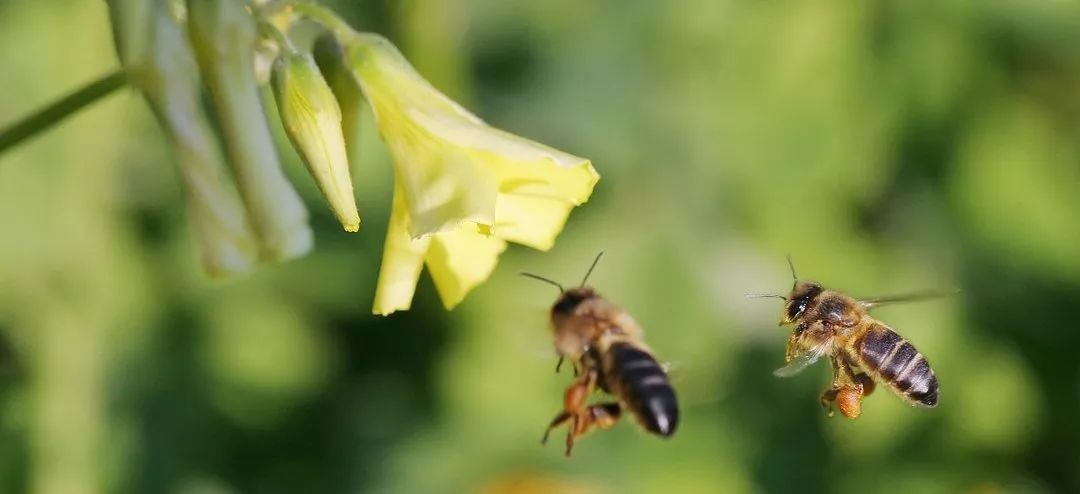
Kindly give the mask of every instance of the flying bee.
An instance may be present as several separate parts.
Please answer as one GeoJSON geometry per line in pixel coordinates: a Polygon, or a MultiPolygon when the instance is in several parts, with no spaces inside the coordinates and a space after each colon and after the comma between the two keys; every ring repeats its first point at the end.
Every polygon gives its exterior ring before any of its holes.
{"type": "Polygon", "coordinates": [[[888,326],[870,316],[867,310],[887,303],[918,300],[945,295],[941,293],[926,293],[862,300],[855,299],[840,292],[824,289],[820,284],[809,281],[799,281],[789,257],[794,284],[790,296],[760,295],[754,297],[772,297],[786,300],[780,326],[793,325],[794,329],[788,341],[785,358],[787,365],[773,372],[778,377],[793,377],[823,356],[829,356],[834,374],[831,385],[820,399],[831,415],[834,402],[844,416],[853,419],[861,414],[861,399],[873,391],[876,383],[886,386],[912,406],[937,407],[939,387],[938,381],[928,362],[914,346],[888,326]]]}
{"type": "Polygon", "coordinates": [[[668,437],[674,433],[678,422],[679,412],[676,397],[665,370],[642,340],[643,330],[630,315],[585,284],[603,253],[596,257],[579,287],[565,289],[557,282],[529,273],[523,275],[549,283],[559,288],[560,294],[550,311],[555,348],[560,358],[557,372],[565,358],[573,364],[576,378],[565,392],[563,408],[550,423],[541,441],[545,444],[551,431],[565,423],[569,423],[565,453],[569,457],[576,440],[594,428],[607,429],[615,425],[624,409],[629,411],[640,425],[650,433],[668,437]],[[589,404],[587,400],[597,388],[615,397],[617,401],[589,404]]]}

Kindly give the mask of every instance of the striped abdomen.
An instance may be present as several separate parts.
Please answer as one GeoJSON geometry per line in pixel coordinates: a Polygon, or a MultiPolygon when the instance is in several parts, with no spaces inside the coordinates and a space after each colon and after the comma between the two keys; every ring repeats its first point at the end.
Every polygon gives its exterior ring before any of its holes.
{"type": "Polygon", "coordinates": [[[862,368],[887,385],[910,403],[930,407],[936,406],[938,402],[938,382],[934,373],[925,359],[910,343],[888,327],[878,323],[872,325],[861,335],[854,339],[852,347],[855,351],[862,368]]]}
{"type": "Polygon", "coordinates": [[[624,342],[618,342],[611,345],[603,360],[603,375],[600,381],[604,390],[619,397],[624,406],[628,408],[648,431],[663,436],[673,435],[678,422],[678,408],[675,393],[664,370],[649,353],[624,342]]]}

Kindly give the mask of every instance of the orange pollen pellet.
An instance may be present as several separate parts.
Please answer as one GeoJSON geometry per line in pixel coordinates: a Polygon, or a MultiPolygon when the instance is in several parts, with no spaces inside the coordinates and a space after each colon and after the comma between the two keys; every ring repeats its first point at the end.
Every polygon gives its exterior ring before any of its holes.
{"type": "Polygon", "coordinates": [[[855,419],[861,414],[861,405],[862,393],[857,388],[843,388],[837,393],[836,402],[841,413],[846,417],[850,419],[855,419]]]}

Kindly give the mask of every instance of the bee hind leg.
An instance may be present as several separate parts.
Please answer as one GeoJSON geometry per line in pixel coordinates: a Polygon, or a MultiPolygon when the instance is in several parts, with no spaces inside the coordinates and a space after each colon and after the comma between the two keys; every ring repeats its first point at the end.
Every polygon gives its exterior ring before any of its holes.
{"type": "Polygon", "coordinates": [[[856,419],[861,413],[861,404],[862,398],[874,391],[874,382],[868,375],[862,372],[856,373],[849,364],[833,358],[832,365],[834,374],[831,387],[822,394],[821,401],[822,405],[827,408],[829,418],[834,415],[833,407],[834,403],[843,416],[850,419],[856,419]]]}
{"type": "Polygon", "coordinates": [[[585,433],[591,421],[592,408],[587,405],[586,400],[595,388],[597,376],[597,370],[590,369],[578,377],[565,392],[563,410],[558,413],[549,425],[542,439],[542,444],[546,443],[547,438],[552,430],[568,421],[570,425],[566,440],[566,455],[570,456],[575,439],[585,433]]]}
{"type": "Polygon", "coordinates": [[[863,398],[874,390],[874,384],[871,378],[864,372],[855,372],[848,363],[844,362],[839,365],[839,369],[844,382],[836,394],[836,403],[842,415],[849,419],[856,419],[861,413],[861,402],[863,398]]]}
{"type": "Polygon", "coordinates": [[[617,423],[621,413],[621,407],[616,403],[603,403],[589,406],[579,415],[574,417],[571,427],[571,432],[567,435],[566,449],[565,453],[568,457],[571,455],[575,440],[580,437],[584,436],[594,428],[604,429],[608,429],[612,427],[617,423]]]}
{"type": "Polygon", "coordinates": [[[610,402],[590,406],[588,410],[588,422],[586,429],[591,426],[595,426],[601,429],[609,429],[617,423],[621,415],[621,408],[618,403],[610,402]]]}
{"type": "Polygon", "coordinates": [[[853,377],[856,383],[862,386],[862,396],[865,397],[869,395],[874,391],[876,386],[874,382],[870,376],[865,373],[858,373],[853,377]]]}
{"type": "Polygon", "coordinates": [[[558,414],[550,423],[543,435],[541,441],[542,445],[547,443],[552,430],[560,426],[567,421],[573,418],[573,415],[564,411],[558,414]]]}

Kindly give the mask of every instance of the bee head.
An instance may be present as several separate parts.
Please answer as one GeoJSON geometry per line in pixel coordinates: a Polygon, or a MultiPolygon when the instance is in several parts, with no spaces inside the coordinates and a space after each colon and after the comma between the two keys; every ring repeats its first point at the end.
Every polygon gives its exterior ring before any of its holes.
{"type": "Polygon", "coordinates": [[[787,299],[785,306],[784,317],[780,325],[796,322],[802,317],[810,306],[815,303],[818,296],[822,293],[823,289],[821,285],[814,282],[802,281],[796,283],[787,299]]]}
{"type": "Polygon", "coordinates": [[[578,306],[584,301],[597,296],[596,292],[590,287],[578,287],[566,290],[559,296],[552,308],[552,314],[562,316],[571,315],[578,306]]]}
{"type": "Polygon", "coordinates": [[[535,274],[529,273],[520,273],[524,276],[553,285],[560,290],[560,294],[552,309],[552,316],[568,316],[572,314],[579,304],[588,299],[593,298],[598,296],[592,288],[586,286],[589,277],[604,253],[600,252],[596,257],[584,277],[581,283],[578,287],[567,289],[557,282],[535,274]]]}

